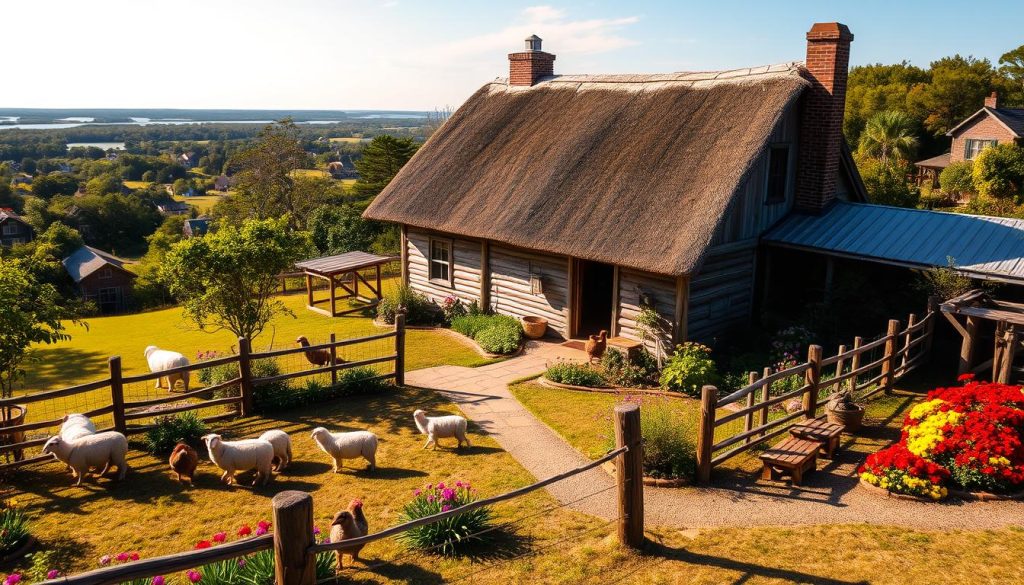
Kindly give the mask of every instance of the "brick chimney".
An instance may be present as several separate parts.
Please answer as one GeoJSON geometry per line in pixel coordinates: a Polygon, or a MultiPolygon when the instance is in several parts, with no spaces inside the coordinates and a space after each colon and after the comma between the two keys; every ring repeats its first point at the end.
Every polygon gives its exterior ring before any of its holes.
{"type": "Polygon", "coordinates": [[[807,34],[807,51],[804,75],[812,85],[803,95],[796,195],[796,208],[804,212],[820,213],[834,201],[836,194],[836,176],[840,163],[840,147],[844,139],[842,128],[845,106],[850,45],[854,37],[845,24],[833,23],[815,23],[807,34]]]}
{"type": "Polygon", "coordinates": [[[992,109],[998,109],[998,93],[995,91],[993,91],[990,96],[986,97],[984,103],[984,107],[992,109]]]}
{"type": "Polygon", "coordinates": [[[509,84],[516,86],[533,86],[540,78],[553,76],[553,63],[556,55],[541,51],[542,40],[534,34],[525,39],[526,50],[522,52],[512,53],[508,55],[510,66],[509,84]]]}

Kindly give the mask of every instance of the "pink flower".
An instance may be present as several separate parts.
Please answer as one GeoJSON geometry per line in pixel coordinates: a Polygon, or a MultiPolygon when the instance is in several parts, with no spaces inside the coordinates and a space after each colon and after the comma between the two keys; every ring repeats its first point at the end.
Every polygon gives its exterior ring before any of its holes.
{"type": "Polygon", "coordinates": [[[258,527],[267,530],[271,527],[271,523],[268,521],[262,520],[257,523],[258,527]]]}
{"type": "Polygon", "coordinates": [[[197,549],[204,549],[209,548],[213,545],[209,542],[211,541],[203,540],[197,543],[194,548],[197,549]]]}
{"type": "Polygon", "coordinates": [[[429,503],[433,503],[435,499],[433,495],[428,495],[426,498],[427,502],[429,503]]]}
{"type": "Polygon", "coordinates": [[[420,496],[422,492],[421,491],[420,489],[415,489],[413,492],[416,497],[420,496]]]}
{"type": "Polygon", "coordinates": [[[451,489],[444,489],[442,492],[442,499],[446,501],[450,501],[454,499],[456,494],[455,490],[451,489]]]}
{"type": "Polygon", "coordinates": [[[151,585],[165,585],[165,580],[163,576],[157,576],[152,579],[151,585]]]}
{"type": "Polygon", "coordinates": [[[187,577],[191,583],[198,583],[202,578],[202,574],[194,569],[187,572],[187,577]]]}
{"type": "Polygon", "coordinates": [[[4,581],[4,585],[15,585],[22,580],[22,576],[18,573],[12,573],[6,577],[4,581]]]}
{"type": "Polygon", "coordinates": [[[456,484],[455,484],[457,488],[461,488],[463,487],[463,483],[460,481],[456,481],[456,484]]]}
{"type": "Polygon", "coordinates": [[[319,535],[321,532],[320,528],[316,526],[314,526],[313,530],[313,534],[315,535],[319,535]]]}
{"type": "Polygon", "coordinates": [[[257,536],[261,536],[267,534],[268,530],[265,528],[261,526],[259,526],[256,531],[255,534],[257,536]]]}
{"type": "Polygon", "coordinates": [[[451,510],[452,509],[451,505],[447,504],[444,504],[441,509],[442,512],[446,512],[451,510]]]}
{"type": "Polygon", "coordinates": [[[214,534],[212,538],[213,541],[219,543],[225,542],[227,536],[225,532],[221,531],[214,534]]]}
{"type": "Polygon", "coordinates": [[[239,528],[237,534],[241,537],[247,536],[252,534],[252,530],[249,525],[245,524],[239,528]]]}
{"type": "Polygon", "coordinates": [[[60,571],[55,569],[52,569],[47,572],[46,577],[48,579],[54,579],[60,576],[60,571]]]}
{"type": "Polygon", "coordinates": [[[244,568],[246,564],[246,561],[244,557],[240,557],[237,561],[239,569],[240,568],[244,568]]]}
{"type": "Polygon", "coordinates": [[[124,562],[129,560],[130,557],[128,552],[121,552],[116,555],[116,560],[120,562],[124,562]]]}
{"type": "Polygon", "coordinates": [[[112,560],[111,556],[109,555],[104,555],[99,559],[99,563],[101,566],[105,566],[110,564],[112,560]]]}
{"type": "Polygon", "coordinates": [[[441,482],[437,485],[437,489],[442,490],[446,489],[445,488],[445,484],[442,482],[441,482]]]}
{"type": "Polygon", "coordinates": [[[129,554],[129,559],[132,561],[138,561],[140,558],[140,554],[137,552],[133,552],[129,554]]]}

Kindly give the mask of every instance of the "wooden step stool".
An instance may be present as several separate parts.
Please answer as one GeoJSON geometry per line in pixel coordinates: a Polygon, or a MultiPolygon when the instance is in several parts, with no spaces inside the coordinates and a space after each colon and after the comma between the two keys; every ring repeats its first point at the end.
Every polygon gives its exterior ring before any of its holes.
{"type": "Polygon", "coordinates": [[[844,426],[839,424],[829,422],[825,419],[812,419],[797,424],[790,428],[791,435],[797,438],[822,443],[821,456],[832,459],[839,446],[844,426]]]}
{"type": "Polygon", "coordinates": [[[788,437],[764,453],[760,455],[763,465],[762,479],[773,480],[778,480],[781,473],[789,473],[793,485],[801,485],[804,473],[815,470],[817,455],[822,446],[820,442],[801,439],[794,437],[788,437]]]}

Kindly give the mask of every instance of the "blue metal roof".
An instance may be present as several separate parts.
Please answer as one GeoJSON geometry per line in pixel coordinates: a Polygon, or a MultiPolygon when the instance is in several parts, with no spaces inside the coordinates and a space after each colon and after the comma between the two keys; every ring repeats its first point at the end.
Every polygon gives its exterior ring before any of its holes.
{"type": "Polygon", "coordinates": [[[1024,220],[971,215],[846,202],[838,202],[821,216],[792,214],[763,236],[767,243],[822,252],[828,254],[914,267],[945,266],[951,257],[957,269],[966,274],[979,278],[1024,283],[1024,220]]]}

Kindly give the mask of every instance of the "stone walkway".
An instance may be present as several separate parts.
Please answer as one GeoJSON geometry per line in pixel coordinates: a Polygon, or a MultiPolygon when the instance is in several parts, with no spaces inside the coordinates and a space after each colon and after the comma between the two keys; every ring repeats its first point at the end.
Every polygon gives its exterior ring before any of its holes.
{"type": "MultiPolygon", "coordinates": [[[[684,529],[723,526],[865,523],[932,529],[984,529],[1024,524],[1024,502],[962,502],[954,500],[936,504],[881,498],[856,488],[856,467],[860,461],[838,457],[836,462],[819,463],[819,472],[809,474],[803,486],[795,488],[769,482],[755,482],[746,477],[721,481],[715,487],[670,489],[645,487],[645,518],[649,525],[684,529]]],[[[481,431],[486,432],[539,480],[588,463],[587,459],[523,407],[507,389],[510,382],[543,372],[556,359],[581,360],[582,352],[549,343],[529,342],[523,355],[498,363],[476,368],[442,366],[407,372],[406,384],[435,390],[459,406],[481,431]]],[[[569,507],[610,520],[616,512],[614,480],[602,469],[594,469],[547,487],[550,493],[562,503],[576,502],[569,507]]]]}

